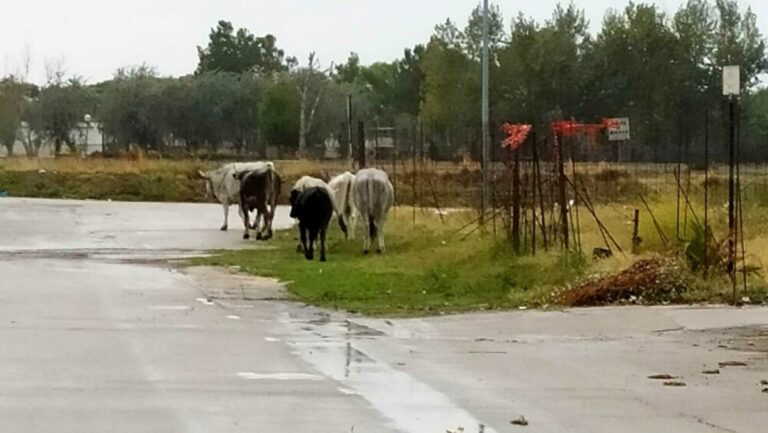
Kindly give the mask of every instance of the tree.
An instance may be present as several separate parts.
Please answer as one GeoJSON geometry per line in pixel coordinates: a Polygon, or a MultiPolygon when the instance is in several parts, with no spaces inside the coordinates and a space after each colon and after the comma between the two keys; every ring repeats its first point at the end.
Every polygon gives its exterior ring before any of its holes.
{"type": "Polygon", "coordinates": [[[76,143],[71,133],[78,128],[85,114],[92,111],[94,107],[94,100],[88,90],[78,78],[63,79],[63,73],[59,72],[41,89],[37,103],[40,135],[54,142],[54,150],[56,155],[60,154],[62,145],[66,144],[72,154],[77,152],[76,143]]]}
{"type": "Polygon", "coordinates": [[[121,145],[127,149],[132,143],[146,149],[158,150],[163,142],[163,131],[162,123],[167,114],[168,107],[163,105],[160,98],[165,82],[158,77],[154,69],[146,65],[133,68],[122,68],[117,71],[114,79],[104,85],[104,91],[98,114],[106,133],[115,139],[117,145],[121,145]]]}
{"type": "Polygon", "coordinates": [[[23,97],[20,84],[14,76],[9,76],[0,80],[0,142],[6,147],[8,156],[13,155],[17,132],[21,124],[23,97]]]}
{"type": "Polygon", "coordinates": [[[394,107],[393,108],[395,113],[404,113],[414,116],[418,116],[422,100],[422,86],[424,79],[424,74],[422,70],[422,63],[425,51],[424,45],[417,45],[413,50],[409,49],[405,49],[403,58],[397,61],[395,65],[393,92],[392,98],[394,107]]]}
{"type": "MultiPolygon", "coordinates": [[[[469,57],[474,60],[479,61],[481,58],[483,43],[483,8],[479,5],[473,9],[464,31],[458,37],[464,50],[469,57]]],[[[492,54],[506,43],[507,36],[505,30],[504,19],[498,5],[490,5],[489,12],[489,46],[492,54]]]]}
{"type": "Polygon", "coordinates": [[[452,150],[457,139],[461,139],[460,135],[468,133],[466,129],[467,121],[477,115],[480,106],[478,97],[479,81],[477,75],[477,69],[467,55],[456,46],[448,43],[437,35],[432,38],[427,47],[421,64],[424,77],[422,88],[423,96],[421,111],[425,123],[444,139],[448,149],[452,150]]]}
{"type": "Polygon", "coordinates": [[[360,79],[362,74],[363,68],[360,64],[360,60],[358,54],[354,52],[351,52],[346,63],[337,65],[335,68],[334,80],[338,83],[348,83],[352,84],[358,82],[360,79]]]}
{"type": "Polygon", "coordinates": [[[296,90],[296,77],[285,73],[278,76],[266,90],[260,116],[261,122],[261,128],[264,138],[268,144],[296,149],[298,145],[299,133],[299,119],[296,114],[300,109],[299,94],[296,90]]]}
{"type": "Polygon", "coordinates": [[[260,37],[256,37],[247,30],[242,28],[235,31],[231,22],[221,20],[211,31],[207,48],[198,47],[199,64],[196,73],[200,74],[208,72],[227,72],[237,74],[252,72],[261,75],[268,75],[287,70],[287,66],[284,51],[276,46],[276,38],[270,34],[260,37]]]}
{"type": "Polygon", "coordinates": [[[768,61],[766,57],[766,43],[757,26],[757,17],[749,7],[742,15],[737,2],[732,0],[716,0],[715,4],[718,12],[719,20],[716,33],[716,41],[715,56],[716,64],[720,66],[738,64],[741,70],[741,81],[743,90],[749,90],[757,84],[758,76],[768,69],[768,61]]]}
{"type": "Polygon", "coordinates": [[[431,40],[439,43],[445,47],[449,47],[457,49],[462,49],[461,45],[463,40],[463,36],[457,26],[449,18],[443,23],[436,25],[431,40]]]}
{"type": "Polygon", "coordinates": [[[603,27],[591,49],[587,69],[590,73],[588,87],[590,98],[587,107],[590,113],[604,117],[622,116],[631,117],[633,124],[633,151],[636,158],[659,160],[672,160],[677,157],[677,145],[680,141],[680,115],[678,110],[677,83],[674,79],[678,66],[674,60],[678,52],[678,38],[668,25],[667,17],[654,6],[630,3],[622,12],[614,11],[605,16],[603,27]]]}
{"type": "MultiPolygon", "coordinates": [[[[14,142],[22,136],[22,122],[26,120],[25,117],[30,105],[30,101],[38,95],[39,91],[38,87],[33,84],[26,82],[24,77],[27,74],[18,76],[16,75],[8,75],[0,80],[0,144],[6,147],[7,153],[10,157],[14,154],[14,142]]],[[[26,148],[28,156],[34,156],[30,154],[26,148]]]]}
{"type": "Polygon", "coordinates": [[[307,141],[307,137],[311,130],[315,117],[318,105],[324,93],[329,80],[326,74],[333,71],[333,64],[326,72],[318,71],[319,63],[313,51],[309,54],[307,66],[297,72],[299,78],[299,82],[297,88],[299,95],[299,146],[298,151],[301,156],[306,155],[307,141]]]}
{"type": "Polygon", "coordinates": [[[250,143],[254,141],[257,134],[258,122],[258,108],[261,98],[261,87],[259,82],[247,74],[240,75],[228,73],[208,73],[194,77],[190,111],[192,120],[195,126],[195,140],[207,143],[211,151],[216,151],[221,144],[228,142],[233,144],[236,151],[240,152],[250,143]]]}
{"type": "Polygon", "coordinates": [[[42,108],[39,99],[30,99],[22,117],[22,121],[26,124],[27,128],[19,130],[17,135],[25,149],[25,152],[28,157],[35,157],[39,155],[39,152],[45,142],[44,141],[45,134],[43,128],[42,108]]]}

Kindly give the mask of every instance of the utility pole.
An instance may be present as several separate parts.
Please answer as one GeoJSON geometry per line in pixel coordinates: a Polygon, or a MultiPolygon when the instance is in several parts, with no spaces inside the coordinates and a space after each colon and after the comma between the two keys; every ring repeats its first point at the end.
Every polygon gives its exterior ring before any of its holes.
{"type": "Polygon", "coordinates": [[[483,38],[482,61],[482,168],[482,175],[480,221],[481,226],[484,229],[486,208],[489,204],[489,176],[490,166],[489,155],[490,137],[489,114],[489,10],[489,0],[484,0],[483,19],[483,38]]]}

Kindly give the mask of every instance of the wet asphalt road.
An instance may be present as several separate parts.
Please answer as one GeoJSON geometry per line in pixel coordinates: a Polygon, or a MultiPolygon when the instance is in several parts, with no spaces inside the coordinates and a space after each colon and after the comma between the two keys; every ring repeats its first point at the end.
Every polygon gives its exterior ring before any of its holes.
{"type": "MultiPolygon", "coordinates": [[[[768,424],[768,397],[759,381],[768,379],[768,309],[628,308],[486,314],[406,320],[371,319],[320,310],[288,302],[281,287],[271,280],[249,278],[214,269],[182,269],[167,260],[217,248],[240,248],[256,244],[242,241],[236,212],[230,220],[230,232],[218,232],[222,210],[217,205],[119,203],[0,199],[0,432],[412,432],[479,431],[481,423],[485,432],[763,432],[768,424]],[[685,387],[669,387],[646,376],[664,373],[678,377],[685,387]],[[718,375],[701,374],[725,361],[743,362],[747,366],[721,367],[718,375]],[[525,428],[509,423],[523,414],[530,424],[525,428]]],[[[282,208],[276,226],[289,223],[282,208]]]]}

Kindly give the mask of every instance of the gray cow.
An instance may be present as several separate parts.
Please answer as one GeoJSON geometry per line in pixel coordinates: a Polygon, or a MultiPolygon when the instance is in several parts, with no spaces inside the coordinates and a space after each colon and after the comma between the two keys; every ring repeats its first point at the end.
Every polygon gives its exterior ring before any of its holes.
{"type": "Polygon", "coordinates": [[[377,238],[378,247],[376,252],[381,253],[385,250],[383,231],[389,209],[394,205],[394,189],[385,171],[373,168],[367,168],[358,171],[355,177],[353,194],[355,206],[362,218],[364,243],[363,247],[365,255],[369,253],[372,238],[377,238]]]}

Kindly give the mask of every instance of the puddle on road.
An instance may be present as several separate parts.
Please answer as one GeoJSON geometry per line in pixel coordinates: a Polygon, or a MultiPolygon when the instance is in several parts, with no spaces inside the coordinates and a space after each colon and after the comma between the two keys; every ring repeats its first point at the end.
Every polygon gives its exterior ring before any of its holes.
{"type": "Polygon", "coordinates": [[[375,409],[392,422],[394,427],[402,432],[413,433],[452,431],[462,426],[465,432],[483,431],[489,433],[496,433],[493,429],[485,426],[470,413],[458,406],[447,396],[405,373],[373,358],[355,347],[355,338],[376,339],[367,332],[360,334],[359,325],[349,322],[334,322],[308,327],[306,321],[298,321],[285,315],[282,320],[294,335],[287,342],[299,356],[322,374],[342,385],[338,390],[344,394],[357,395],[368,401],[375,409]]]}

